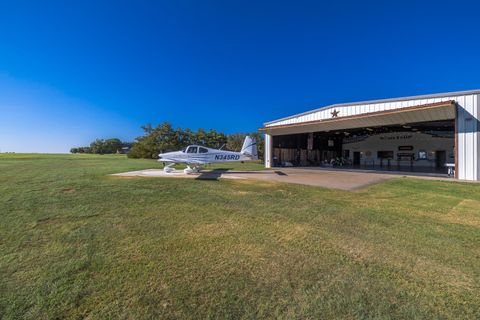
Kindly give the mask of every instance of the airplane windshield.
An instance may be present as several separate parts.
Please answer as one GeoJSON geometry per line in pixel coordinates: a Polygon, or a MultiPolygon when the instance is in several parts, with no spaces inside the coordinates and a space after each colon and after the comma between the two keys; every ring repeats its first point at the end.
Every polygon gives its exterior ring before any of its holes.
{"type": "Polygon", "coordinates": [[[185,152],[187,148],[183,148],[182,151],[182,152],[186,153],[185,152]]]}
{"type": "Polygon", "coordinates": [[[189,148],[188,146],[187,153],[197,153],[197,147],[195,146],[190,146],[189,148]]]}

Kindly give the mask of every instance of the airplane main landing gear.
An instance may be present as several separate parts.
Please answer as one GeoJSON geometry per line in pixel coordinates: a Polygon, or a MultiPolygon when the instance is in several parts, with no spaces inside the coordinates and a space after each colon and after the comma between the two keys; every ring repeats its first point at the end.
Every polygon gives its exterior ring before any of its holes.
{"type": "Polygon", "coordinates": [[[187,165],[187,166],[188,167],[183,170],[185,174],[187,174],[198,173],[200,170],[200,168],[195,166],[192,168],[191,167],[187,165]]]}
{"type": "MultiPolygon", "coordinates": [[[[195,166],[191,167],[188,165],[186,166],[188,167],[183,170],[184,174],[190,174],[199,173],[201,168],[199,166],[195,166]]],[[[171,163],[169,164],[163,168],[164,173],[171,173],[175,172],[175,168],[173,167],[175,164],[176,163],[171,163]]]]}

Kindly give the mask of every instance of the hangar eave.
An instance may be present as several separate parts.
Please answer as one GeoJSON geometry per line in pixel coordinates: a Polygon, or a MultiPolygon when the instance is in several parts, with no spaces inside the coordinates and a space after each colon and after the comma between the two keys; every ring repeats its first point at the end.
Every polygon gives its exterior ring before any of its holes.
{"type": "Polygon", "coordinates": [[[347,116],[342,117],[338,116],[327,119],[276,126],[274,125],[261,128],[260,130],[272,135],[279,135],[297,133],[319,132],[325,131],[360,128],[365,127],[375,127],[411,123],[455,119],[455,109],[456,105],[455,101],[448,101],[436,103],[419,105],[397,109],[365,113],[359,115],[347,116]]]}

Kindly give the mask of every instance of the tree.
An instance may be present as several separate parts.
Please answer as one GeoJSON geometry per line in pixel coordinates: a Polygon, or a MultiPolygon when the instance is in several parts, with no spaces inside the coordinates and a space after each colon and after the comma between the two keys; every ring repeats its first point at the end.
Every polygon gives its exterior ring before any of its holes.
{"type": "Polygon", "coordinates": [[[90,144],[90,149],[91,153],[98,154],[104,154],[104,141],[101,139],[96,139],[95,141],[90,144]]]}
{"type": "Polygon", "coordinates": [[[188,146],[189,145],[195,143],[195,133],[191,131],[191,130],[187,128],[188,129],[177,128],[176,130],[176,134],[179,146],[182,147],[188,146]]]}
{"type": "Polygon", "coordinates": [[[103,149],[104,153],[111,154],[120,152],[123,146],[123,144],[120,139],[114,138],[110,139],[104,140],[103,145],[103,149]]]}
{"type": "Polygon", "coordinates": [[[258,155],[259,160],[260,159],[264,159],[264,136],[262,133],[258,132],[251,132],[253,133],[248,134],[256,139],[258,155]]]}
{"type": "MultiPolygon", "coordinates": [[[[206,131],[200,127],[196,132],[189,129],[174,128],[167,121],[154,127],[150,124],[143,126],[144,134],[138,137],[128,153],[128,157],[135,158],[150,158],[154,159],[158,158],[158,154],[166,152],[178,150],[192,144],[196,144],[217,149],[225,145],[229,150],[240,151],[244,141],[246,134],[242,133],[230,135],[226,135],[213,129],[206,131]]],[[[257,132],[248,134],[257,139],[257,144],[260,158],[263,156],[263,136],[257,132]]],[[[92,148],[97,146],[92,144],[92,148]]]]}
{"type": "Polygon", "coordinates": [[[217,149],[223,146],[227,143],[227,137],[224,133],[220,133],[212,129],[209,130],[209,131],[205,133],[205,140],[204,145],[211,148],[215,148],[217,149]]]}
{"type": "Polygon", "coordinates": [[[258,155],[259,159],[263,159],[264,151],[264,139],[263,134],[262,134],[258,132],[254,132],[250,133],[240,133],[232,134],[228,136],[227,149],[229,150],[236,151],[240,151],[243,145],[246,136],[248,135],[255,138],[257,143],[257,147],[258,155]]]}
{"type": "Polygon", "coordinates": [[[91,151],[90,147],[79,147],[78,149],[78,153],[91,153],[91,151]]]}
{"type": "Polygon", "coordinates": [[[234,134],[232,134],[228,136],[226,147],[229,150],[233,151],[237,151],[237,152],[241,150],[246,134],[238,133],[234,134]]]}
{"type": "Polygon", "coordinates": [[[151,158],[155,159],[158,158],[158,154],[161,153],[175,150],[179,148],[178,134],[176,134],[170,123],[165,122],[154,128],[149,124],[141,128],[144,130],[144,135],[140,137],[137,137],[136,141],[127,155],[132,158],[151,158]]]}
{"type": "Polygon", "coordinates": [[[129,143],[123,143],[120,139],[116,138],[112,138],[110,139],[97,139],[91,143],[89,147],[83,147],[73,148],[69,151],[72,153],[85,153],[106,154],[110,154],[117,153],[122,150],[123,145],[128,147],[129,143]]]}
{"type": "Polygon", "coordinates": [[[207,134],[204,129],[200,128],[199,128],[194,135],[194,143],[197,144],[202,145],[206,145],[206,136],[207,134]]]}

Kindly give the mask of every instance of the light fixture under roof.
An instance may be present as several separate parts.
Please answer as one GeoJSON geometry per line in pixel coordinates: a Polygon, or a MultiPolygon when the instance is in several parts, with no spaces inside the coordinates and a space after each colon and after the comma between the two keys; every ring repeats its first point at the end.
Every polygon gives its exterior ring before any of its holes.
{"type": "Polygon", "coordinates": [[[371,128],[366,128],[367,131],[375,131],[371,128]]]}
{"type": "Polygon", "coordinates": [[[402,127],[406,129],[410,129],[412,127],[408,125],[403,125],[402,127]]]}

